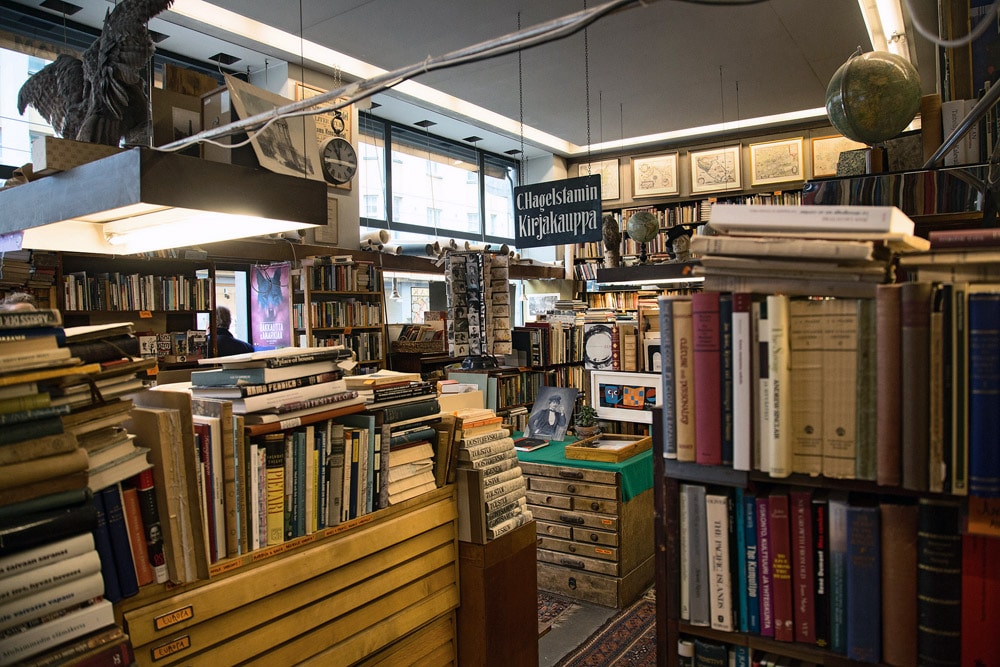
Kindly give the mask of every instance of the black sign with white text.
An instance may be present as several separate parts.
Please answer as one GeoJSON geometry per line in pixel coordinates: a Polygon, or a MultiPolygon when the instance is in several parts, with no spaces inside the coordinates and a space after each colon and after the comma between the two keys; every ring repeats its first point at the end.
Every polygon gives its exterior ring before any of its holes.
{"type": "Polygon", "coordinates": [[[599,174],[575,178],[515,187],[515,246],[521,248],[551,246],[602,240],[601,181],[599,174]]]}

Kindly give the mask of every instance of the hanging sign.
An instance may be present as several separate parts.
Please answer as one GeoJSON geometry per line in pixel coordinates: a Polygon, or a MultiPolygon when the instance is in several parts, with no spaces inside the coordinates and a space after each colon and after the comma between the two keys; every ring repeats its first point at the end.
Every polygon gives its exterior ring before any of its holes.
{"type": "Polygon", "coordinates": [[[519,248],[540,247],[602,240],[601,183],[600,174],[575,178],[516,187],[514,191],[515,197],[515,245],[519,248]]]}

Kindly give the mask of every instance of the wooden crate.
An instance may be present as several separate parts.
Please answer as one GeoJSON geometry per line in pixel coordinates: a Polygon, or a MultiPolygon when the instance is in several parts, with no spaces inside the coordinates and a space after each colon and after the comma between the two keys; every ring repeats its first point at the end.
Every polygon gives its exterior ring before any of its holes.
{"type": "Polygon", "coordinates": [[[567,459],[571,459],[618,463],[644,451],[649,450],[652,446],[652,436],[642,436],[618,434],[599,434],[594,436],[577,441],[565,447],[565,455],[567,459]]]}

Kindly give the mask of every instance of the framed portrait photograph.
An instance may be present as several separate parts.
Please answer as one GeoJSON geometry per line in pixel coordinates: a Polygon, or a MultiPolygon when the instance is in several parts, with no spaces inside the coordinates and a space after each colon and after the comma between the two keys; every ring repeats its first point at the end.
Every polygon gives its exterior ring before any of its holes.
{"type": "Polygon", "coordinates": [[[581,163],[578,168],[578,176],[582,177],[584,176],[599,175],[601,178],[601,197],[602,201],[611,200],[616,200],[620,198],[620,185],[619,162],[617,158],[595,162],[585,163],[581,163]]]}
{"type": "Polygon", "coordinates": [[[564,439],[574,408],[578,392],[577,388],[563,387],[541,386],[538,390],[524,433],[524,437],[541,439],[547,441],[560,441],[564,439]]]}
{"type": "Polygon", "coordinates": [[[841,135],[833,135],[829,136],[819,137],[811,139],[812,167],[812,177],[829,177],[837,175],[837,166],[839,158],[841,152],[865,148],[866,144],[849,139],[841,135]]]}
{"type": "Polygon", "coordinates": [[[675,195],[679,193],[678,176],[678,152],[666,153],[667,154],[633,157],[631,160],[633,197],[637,198],[668,195],[675,195]]]}
{"type": "Polygon", "coordinates": [[[656,407],[662,379],[660,374],[610,371],[595,371],[591,372],[591,403],[601,418],[640,423],[652,423],[652,409],[656,407]]]}
{"type": "Polygon", "coordinates": [[[741,145],[699,151],[691,151],[690,156],[691,180],[692,193],[703,193],[737,189],[741,189],[741,145]]]}
{"type": "Polygon", "coordinates": [[[750,144],[751,186],[804,180],[803,137],[750,144]]]}

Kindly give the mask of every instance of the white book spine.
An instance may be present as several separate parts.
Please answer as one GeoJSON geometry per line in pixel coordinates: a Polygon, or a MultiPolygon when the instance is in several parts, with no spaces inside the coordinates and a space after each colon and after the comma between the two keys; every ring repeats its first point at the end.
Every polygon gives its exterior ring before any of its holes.
{"type": "Polygon", "coordinates": [[[92,605],[78,609],[45,623],[27,629],[17,634],[0,639],[0,666],[13,665],[71,639],[98,630],[114,623],[113,605],[108,600],[100,600],[92,605]]]}
{"type": "Polygon", "coordinates": [[[751,469],[752,416],[752,407],[751,403],[752,393],[751,358],[752,354],[751,317],[749,310],[737,310],[735,305],[738,298],[734,298],[733,325],[733,469],[747,471],[751,469]]]}
{"type": "Polygon", "coordinates": [[[772,416],[770,422],[771,435],[770,440],[769,474],[773,477],[787,477],[792,473],[793,460],[790,436],[790,412],[789,408],[790,394],[788,307],[788,297],[783,295],[768,295],[769,343],[769,367],[772,416]]]}
{"type": "Polygon", "coordinates": [[[705,499],[706,505],[705,517],[708,542],[710,617],[711,628],[715,630],[730,632],[734,630],[732,607],[729,546],[729,499],[726,495],[708,494],[705,499]]]}

